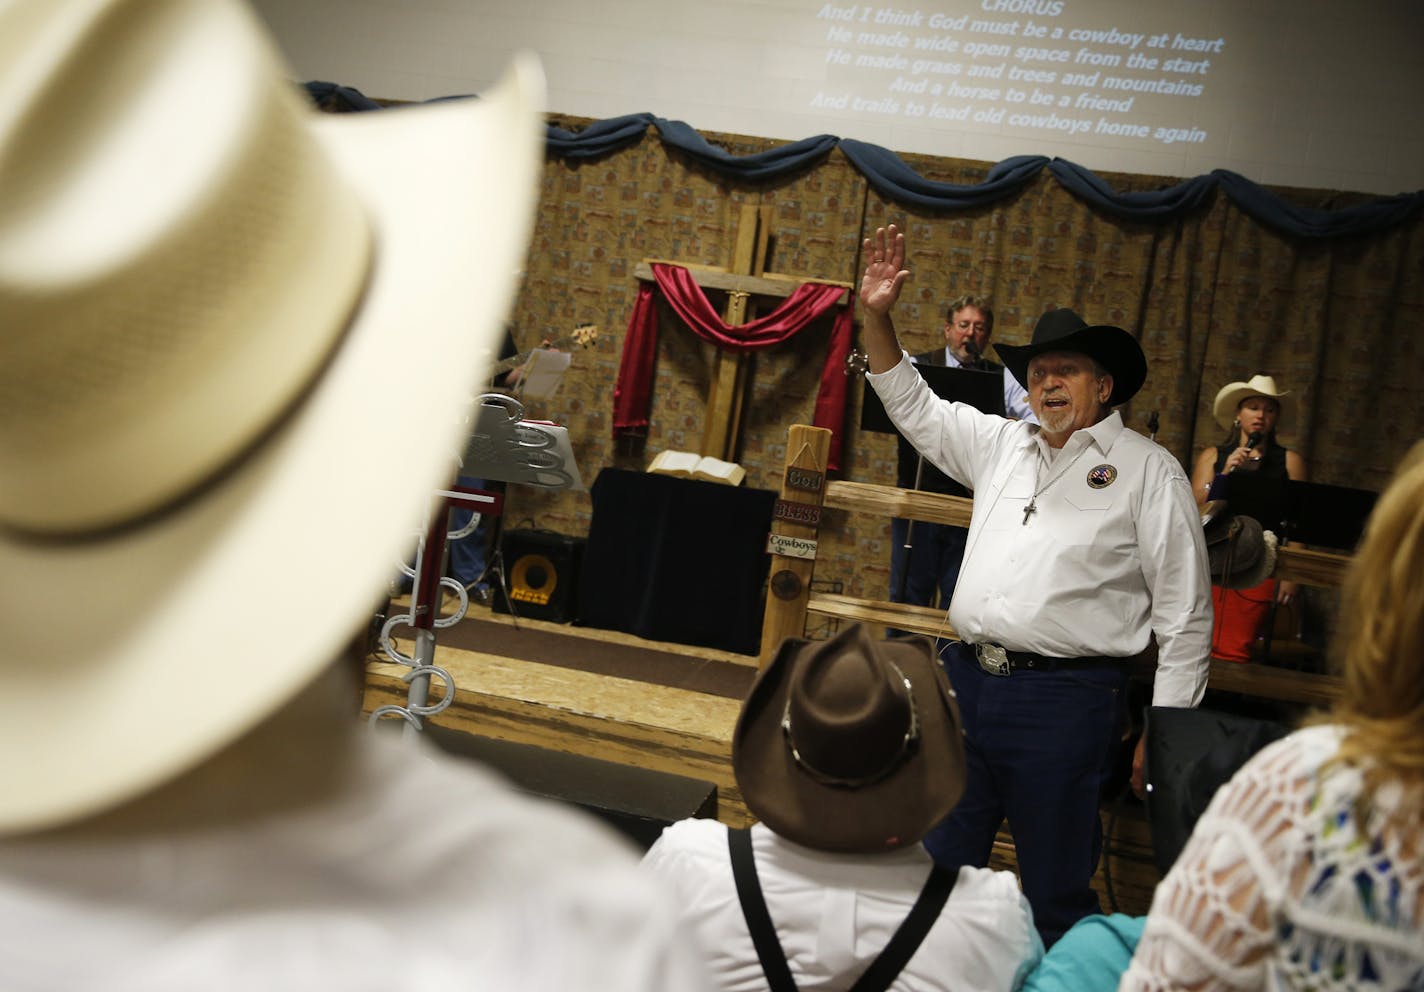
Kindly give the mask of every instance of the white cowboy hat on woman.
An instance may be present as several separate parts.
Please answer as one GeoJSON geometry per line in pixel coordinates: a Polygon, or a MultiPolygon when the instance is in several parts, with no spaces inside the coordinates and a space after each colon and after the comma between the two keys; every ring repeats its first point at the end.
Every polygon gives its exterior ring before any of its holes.
{"type": "Polygon", "coordinates": [[[0,542],[0,833],[38,829],[107,809],[196,765],[276,710],[328,664],[370,610],[456,464],[468,402],[497,348],[526,250],[542,159],[542,74],[524,57],[485,98],[349,115],[318,115],[289,80],[256,17],[234,0],[17,0],[0,7],[0,542]]]}
{"type": "Polygon", "coordinates": [[[1231,430],[1235,423],[1239,406],[1243,401],[1256,397],[1264,397],[1276,401],[1280,410],[1277,424],[1286,419],[1286,405],[1291,397],[1290,391],[1278,389],[1273,376],[1258,372],[1248,380],[1229,383],[1220,389],[1213,404],[1213,417],[1224,429],[1231,430]]]}

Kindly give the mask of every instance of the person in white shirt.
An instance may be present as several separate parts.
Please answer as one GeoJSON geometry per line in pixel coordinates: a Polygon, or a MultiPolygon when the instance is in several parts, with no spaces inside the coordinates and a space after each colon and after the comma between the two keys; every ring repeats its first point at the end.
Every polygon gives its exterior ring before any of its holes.
{"type": "Polygon", "coordinates": [[[685,819],[668,827],[645,855],[644,869],[674,887],[681,916],[700,938],[715,987],[723,992],[902,989],[1015,990],[1043,955],[1030,910],[1012,874],[981,868],[938,869],[919,841],[952,808],[963,787],[964,761],[961,726],[952,691],[926,637],[876,641],[857,623],[826,641],[786,640],[752,686],[733,733],[733,768],[744,802],[760,821],[748,831],[731,830],[714,820],[685,819]],[[758,904],[769,935],[758,940],[758,904]]]}
{"type": "Polygon", "coordinates": [[[0,220],[0,710],[0,982],[6,990],[374,989],[678,990],[704,987],[701,962],[628,843],[568,808],[529,800],[472,764],[364,725],[343,647],[368,626],[387,581],[454,476],[471,398],[490,367],[531,230],[543,144],[542,72],[525,56],[479,99],[354,115],[319,115],[297,91],[252,10],[233,0],[18,0],[0,5],[0,156],[5,172],[0,220]]]}
{"type": "MultiPolygon", "coordinates": [[[[1090,883],[1101,851],[1100,794],[1124,729],[1123,698],[1129,662],[1155,641],[1158,655],[1152,702],[1159,706],[1195,706],[1205,690],[1211,620],[1207,555],[1197,510],[1184,470],[1166,450],[1127,428],[1113,407],[1128,401],[1146,379],[1146,360],[1135,338],[1116,326],[1088,324],[1066,308],[1049,311],[1038,320],[1030,345],[995,347],[1010,372],[1027,388],[1039,425],[1011,421],[938,399],[915,373],[899,345],[890,313],[909,274],[903,235],[893,225],[865,241],[867,264],[860,291],[869,380],[897,428],[932,462],[976,492],[967,549],[948,619],[961,640],[945,648],[947,668],[965,716],[969,764],[967,793],[950,818],[925,839],[940,863],[985,865],[999,825],[1008,818],[1023,885],[1048,945],[1079,919],[1100,909],[1090,883]]],[[[1133,756],[1133,784],[1141,790],[1142,744],[1133,756]]]]}

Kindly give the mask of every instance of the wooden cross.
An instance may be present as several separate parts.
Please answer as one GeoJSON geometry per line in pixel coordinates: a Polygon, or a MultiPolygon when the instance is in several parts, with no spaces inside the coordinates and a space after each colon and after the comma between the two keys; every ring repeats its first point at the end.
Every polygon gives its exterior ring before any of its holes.
{"type": "MultiPolygon", "coordinates": [[[[645,281],[653,281],[652,263],[671,264],[687,269],[701,289],[726,291],[729,297],[721,318],[729,325],[740,325],[756,318],[754,297],[789,297],[800,284],[810,279],[770,272],[766,269],[771,251],[771,206],[742,205],[731,267],[692,264],[664,259],[646,259],[635,267],[634,276],[645,281]]],[[[719,349],[708,395],[705,431],[701,454],[735,462],[750,379],[748,353],[719,349]]],[[[851,283],[817,279],[823,283],[852,289],[851,283]]],[[[847,298],[844,293],[838,305],[843,305],[847,298]]]]}

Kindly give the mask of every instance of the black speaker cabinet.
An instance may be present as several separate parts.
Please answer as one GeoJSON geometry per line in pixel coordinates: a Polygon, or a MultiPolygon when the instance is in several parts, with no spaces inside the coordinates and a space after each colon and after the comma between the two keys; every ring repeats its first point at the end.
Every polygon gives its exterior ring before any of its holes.
{"type": "Polygon", "coordinates": [[[501,545],[505,579],[513,609],[496,583],[491,605],[495,612],[507,613],[513,612],[519,616],[556,622],[574,621],[578,573],[584,540],[543,530],[517,529],[504,532],[501,545]]]}

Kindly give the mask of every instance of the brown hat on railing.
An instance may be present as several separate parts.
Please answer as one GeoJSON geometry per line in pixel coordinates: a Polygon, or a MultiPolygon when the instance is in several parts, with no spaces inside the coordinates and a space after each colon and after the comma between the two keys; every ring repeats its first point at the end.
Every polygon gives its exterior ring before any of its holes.
{"type": "Polygon", "coordinates": [[[1227,500],[1212,500],[1205,505],[1201,515],[1208,554],[1209,570],[1213,584],[1230,589],[1249,589],[1258,585],[1274,572],[1279,538],[1271,531],[1266,529],[1253,517],[1241,514],[1230,514],[1227,500]]]}
{"type": "Polygon", "coordinates": [[[738,720],[733,741],[733,769],[748,808],[778,835],[813,849],[845,852],[877,852],[915,844],[953,809],[963,792],[966,773],[961,721],[952,690],[927,637],[875,641],[863,626],[856,623],[825,642],[788,638],[754,684],[738,720]]]}

